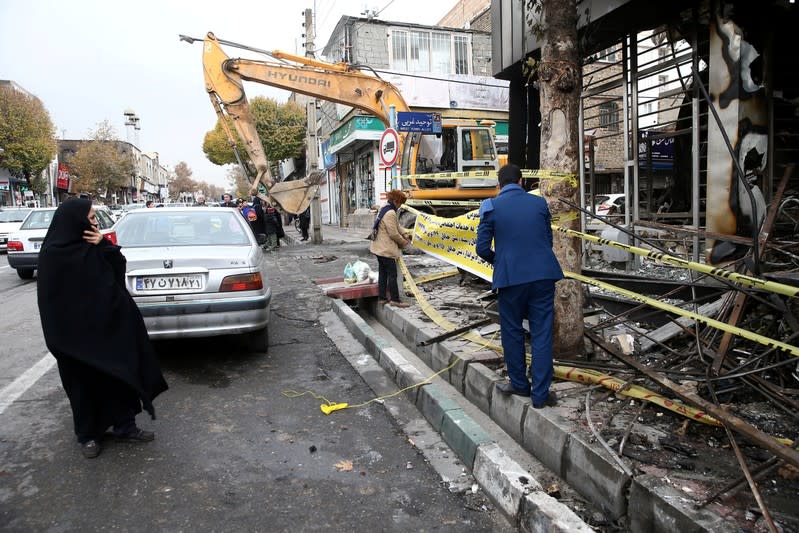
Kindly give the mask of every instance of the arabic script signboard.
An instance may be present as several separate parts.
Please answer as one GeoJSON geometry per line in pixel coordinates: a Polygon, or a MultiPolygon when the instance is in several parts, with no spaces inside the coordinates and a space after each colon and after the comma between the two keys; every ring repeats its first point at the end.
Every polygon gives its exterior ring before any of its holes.
{"type": "Polygon", "coordinates": [[[397,131],[430,133],[441,133],[442,127],[442,122],[440,113],[404,112],[397,112],[397,131]]]}

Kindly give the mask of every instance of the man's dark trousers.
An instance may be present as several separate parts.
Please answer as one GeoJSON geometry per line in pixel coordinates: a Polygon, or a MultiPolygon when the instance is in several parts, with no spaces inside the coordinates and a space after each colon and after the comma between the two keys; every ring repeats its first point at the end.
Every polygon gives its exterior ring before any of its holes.
{"type": "Polygon", "coordinates": [[[527,378],[525,372],[525,351],[523,319],[527,318],[530,327],[532,350],[532,382],[531,397],[533,403],[542,403],[547,400],[553,376],[552,345],[552,327],[554,319],[554,302],[555,280],[539,280],[498,289],[498,297],[502,344],[507,368],[511,384],[515,390],[527,390],[527,378]]]}

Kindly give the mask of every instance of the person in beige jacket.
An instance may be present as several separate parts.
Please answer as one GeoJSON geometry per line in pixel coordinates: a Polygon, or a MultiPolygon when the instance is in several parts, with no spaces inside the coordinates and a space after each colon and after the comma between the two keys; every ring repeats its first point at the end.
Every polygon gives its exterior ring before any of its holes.
{"type": "Polygon", "coordinates": [[[401,249],[409,244],[410,233],[399,225],[397,214],[397,209],[407,200],[405,195],[402,191],[394,189],[387,193],[388,204],[380,210],[373,227],[374,238],[370,246],[370,252],[376,255],[378,262],[378,293],[379,303],[391,305],[398,307],[409,307],[408,303],[401,302],[398,286],[397,267],[396,261],[401,255],[401,249]]]}

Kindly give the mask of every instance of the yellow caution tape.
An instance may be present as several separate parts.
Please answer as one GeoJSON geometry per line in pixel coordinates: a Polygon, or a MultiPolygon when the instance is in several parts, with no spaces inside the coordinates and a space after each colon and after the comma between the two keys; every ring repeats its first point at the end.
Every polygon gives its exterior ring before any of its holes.
{"type": "Polygon", "coordinates": [[[705,412],[677,401],[672,400],[636,385],[628,385],[626,381],[594,370],[564,366],[554,365],[554,375],[561,379],[588,384],[598,384],[627,396],[659,405],[678,414],[699,422],[713,426],[722,426],[719,421],[705,412]]]}
{"type": "MultiPolygon", "coordinates": [[[[449,180],[463,178],[497,178],[498,174],[498,170],[494,169],[489,170],[452,172],[445,172],[425,174],[414,174],[398,176],[401,180],[449,180]]],[[[543,169],[521,169],[522,177],[528,179],[569,180],[576,183],[577,175],[573,173],[569,173],[560,171],[543,169]]]]}
{"type": "Polygon", "coordinates": [[[421,205],[424,206],[449,206],[472,207],[479,207],[481,201],[477,200],[429,200],[409,198],[404,205],[405,206],[421,205]]]}
{"type": "Polygon", "coordinates": [[[769,281],[701,263],[694,262],[660,252],[625,244],[591,235],[574,230],[552,225],[553,230],[572,236],[623,250],[657,260],[667,264],[689,269],[716,277],[730,280],[754,288],[761,289],[791,297],[799,296],[799,288],[777,282],[769,281]]]}
{"type": "Polygon", "coordinates": [[[702,324],[739,336],[766,346],[799,357],[799,348],[795,346],[763,336],[747,330],[674,306],[613,285],[580,274],[564,271],[566,277],[621,294],[631,299],[671,313],[692,319],[702,324]]]}

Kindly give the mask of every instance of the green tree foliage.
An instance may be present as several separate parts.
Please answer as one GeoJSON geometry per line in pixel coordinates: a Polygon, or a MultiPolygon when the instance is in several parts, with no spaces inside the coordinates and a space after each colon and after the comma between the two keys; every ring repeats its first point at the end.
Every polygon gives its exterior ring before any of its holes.
{"type": "Polygon", "coordinates": [[[181,197],[181,193],[189,193],[193,195],[199,188],[197,182],[191,178],[193,172],[186,162],[182,161],[176,165],[174,170],[175,176],[169,183],[169,195],[172,200],[177,200],[181,197]]]}
{"type": "Polygon", "coordinates": [[[252,112],[256,122],[256,127],[264,148],[264,152],[269,160],[277,162],[288,158],[301,156],[305,146],[306,128],[306,115],[305,110],[294,102],[288,102],[284,104],[278,104],[275,100],[256,96],[251,103],[252,112]]]}
{"type": "MultiPolygon", "coordinates": [[[[278,104],[276,100],[263,97],[255,97],[250,102],[250,107],[256,123],[256,129],[261,140],[266,157],[271,161],[277,161],[301,155],[304,149],[306,125],[305,110],[293,102],[278,104]]],[[[237,162],[221,124],[218,120],[215,128],[205,134],[203,150],[208,160],[217,165],[222,165],[237,162]]],[[[232,132],[236,135],[237,147],[240,155],[246,161],[246,151],[234,128],[230,119],[226,119],[232,132]]]]}
{"type": "Polygon", "coordinates": [[[131,177],[135,175],[135,165],[132,155],[124,150],[126,146],[117,139],[113,126],[107,120],[98,124],[95,130],[90,130],[87,137],[91,140],[82,142],[78,150],[68,162],[71,172],[75,177],[75,187],[77,191],[105,197],[117,190],[129,185],[131,177]]]}
{"type": "MultiPolygon", "coordinates": [[[[203,145],[203,150],[208,160],[217,165],[223,165],[233,163],[237,163],[234,152],[231,148],[226,134],[219,119],[213,129],[205,134],[203,145]]],[[[236,135],[237,143],[237,149],[244,159],[246,159],[246,151],[243,144],[237,135],[231,119],[225,118],[231,132],[236,135]]]]}
{"type": "Polygon", "coordinates": [[[0,165],[17,178],[26,179],[31,190],[38,194],[46,193],[47,182],[40,177],[41,173],[53,159],[57,152],[57,145],[54,134],[54,127],[49,114],[40,100],[10,87],[0,87],[0,147],[4,150],[0,157],[0,165]]]}

